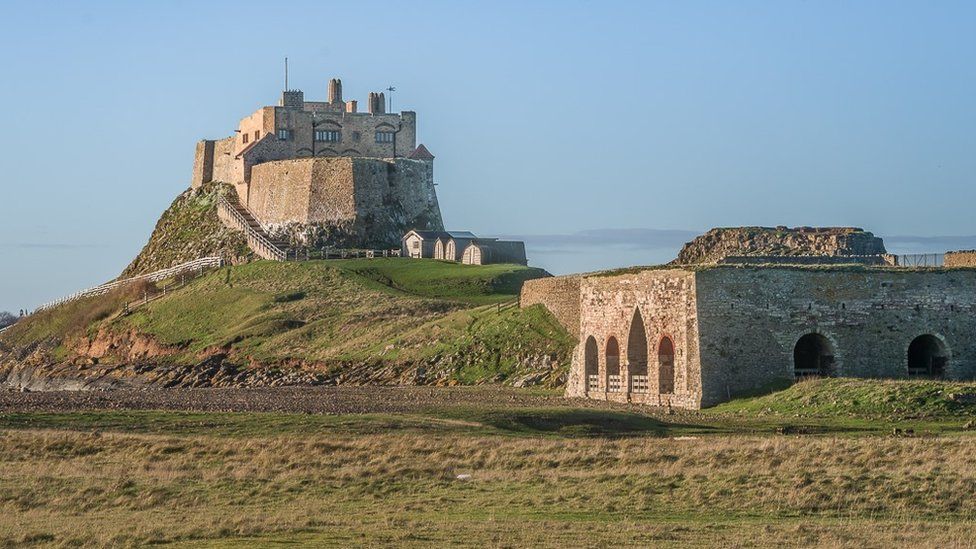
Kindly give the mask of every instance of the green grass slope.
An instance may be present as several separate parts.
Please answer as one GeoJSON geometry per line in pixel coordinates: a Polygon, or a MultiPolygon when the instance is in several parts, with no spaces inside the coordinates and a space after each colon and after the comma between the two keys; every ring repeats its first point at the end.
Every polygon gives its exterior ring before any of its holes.
{"type": "Polygon", "coordinates": [[[159,219],[149,240],[140,253],[121,274],[122,279],[158,270],[206,256],[221,256],[227,258],[249,259],[252,255],[242,234],[225,227],[217,217],[216,204],[219,193],[226,190],[223,184],[214,182],[206,184],[197,189],[189,189],[179,195],[159,219]]]}
{"type": "Polygon", "coordinates": [[[710,409],[707,413],[720,415],[729,414],[810,418],[848,418],[896,420],[938,418],[976,418],[976,383],[927,380],[898,380],[831,378],[802,381],[786,389],[762,396],[735,400],[710,409]]]}
{"type": "Polygon", "coordinates": [[[60,345],[57,358],[84,360],[88,348],[110,349],[97,357],[100,364],[126,364],[132,333],[147,337],[167,350],[148,360],[158,364],[196,364],[218,354],[243,367],[315,371],[339,383],[465,383],[500,382],[539,373],[545,383],[554,384],[565,373],[574,341],[542,307],[520,309],[514,304],[522,281],[546,275],[542,270],[513,265],[470,266],[431,260],[388,258],[367,260],[342,260],[283,263],[262,261],[220,269],[124,315],[121,298],[84,300],[51,311],[14,329],[5,344],[24,348],[41,339],[60,345]]]}

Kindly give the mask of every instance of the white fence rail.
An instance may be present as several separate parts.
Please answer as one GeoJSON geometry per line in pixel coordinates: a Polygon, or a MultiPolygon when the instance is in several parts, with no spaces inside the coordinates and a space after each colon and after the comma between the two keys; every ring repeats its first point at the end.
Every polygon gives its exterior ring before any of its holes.
{"type": "Polygon", "coordinates": [[[945,254],[935,253],[926,253],[924,254],[905,254],[897,255],[897,265],[903,267],[942,267],[944,263],[945,254]]]}
{"type": "Polygon", "coordinates": [[[169,268],[130,278],[118,280],[71,294],[49,302],[37,307],[35,312],[51,308],[77,299],[105,294],[114,289],[136,281],[145,280],[151,282],[163,280],[189,272],[222,266],[223,262],[222,258],[214,256],[201,258],[169,268]]]}

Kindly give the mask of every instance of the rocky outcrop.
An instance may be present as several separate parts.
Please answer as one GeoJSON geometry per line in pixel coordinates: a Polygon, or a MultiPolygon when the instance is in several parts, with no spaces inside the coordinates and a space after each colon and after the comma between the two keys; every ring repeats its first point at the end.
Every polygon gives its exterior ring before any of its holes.
{"type": "Polygon", "coordinates": [[[228,228],[219,220],[217,213],[217,195],[232,188],[219,183],[208,183],[196,189],[189,189],[179,195],[159,219],[148,242],[138,255],[121,274],[121,278],[127,278],[163,269],[202,257],[219,256],[232,263],[240,263],[253,258],[242,233],[228,228]]]}
{"type": "Polygon", "coordinates": [[[860,228],[846,227],[806,227],[790,228],[782,227],[753,227],[715,228],[685,244],[674,263],[683,265],[720,263],[726,256],[874,256],[886,253],[882,239],[860,228]]]}

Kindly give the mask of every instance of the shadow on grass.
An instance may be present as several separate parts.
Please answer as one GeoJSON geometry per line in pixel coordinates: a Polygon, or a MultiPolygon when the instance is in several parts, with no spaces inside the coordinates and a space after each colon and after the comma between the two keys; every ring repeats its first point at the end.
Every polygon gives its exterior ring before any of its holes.
{"type": "Polygon", "coordinates": [[[494,411],[466,414],[465,419],[477,421],[487,426],[512,434],[538,434],[568,437],[616,437],[639,436],[668,436],[680,434],[701,434],[718,432],[716,428],[712,426],[666,422],[656,418],[643,415],[623,412],[577,409],[536,409],[538,410],[494,411]]]}

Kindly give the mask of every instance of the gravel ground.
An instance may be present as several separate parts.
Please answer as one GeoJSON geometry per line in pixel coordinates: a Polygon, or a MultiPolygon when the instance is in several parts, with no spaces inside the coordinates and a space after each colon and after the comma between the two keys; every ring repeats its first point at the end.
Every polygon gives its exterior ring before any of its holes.
{"type": "Polygon", "coordinates": [[[0,392],[0,412],[54,412],[100,410],[170,410],[224,412],[283,412],[337,414],[354,413],[405,413],[422,411],[434,407],[469,405],[488,408],[549,407],[560,406],[589,407],[607,407],[596,402],[579,399],[565,399],[557,394],[547,396],[512,388],[486,386],[472,387],[346,387],[318,387],[167,389],[138,390],[124,389],[105,391],[0,392]]]}

